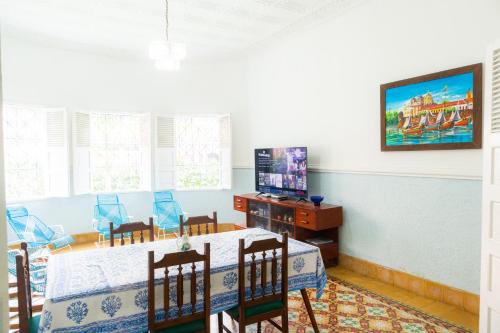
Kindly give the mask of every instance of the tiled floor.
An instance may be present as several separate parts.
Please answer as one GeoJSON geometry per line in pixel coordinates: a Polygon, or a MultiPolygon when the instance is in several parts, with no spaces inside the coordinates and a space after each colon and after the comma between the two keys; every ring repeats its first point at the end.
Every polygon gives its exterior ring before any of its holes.
{"type": "Polygon", "coordinates": [[[374,292],[380,295],[385,296],[397,301],[413,307],[422,311],[450,322],[464,327],[478,333],[479,320],[478,316],[462,310],[450,305],[433,300],[425,297],[419,296],[406,290],[390,285],[369,277],[364,276],[341,267],[334,267],[327,270],[330,275],[349,282],[374,292]]]}
{"type": "MultiPolygon", "coordinates": [[[[341,267],[328,268],[328,273],[333,276],[370,290],[376,293],[390,298],[450,322],[464,327],[478,333],[479,320],[478,316],[462,310],[450,305],[443,303],[424,297],[420,296],[408,291],[382,282],[373,278],[367,277],[341,267]]],[[[73,246],[73,250],[83,250],[96,248],[95,243],[87,243],[85,244],[78,244],[73,246]]]]}

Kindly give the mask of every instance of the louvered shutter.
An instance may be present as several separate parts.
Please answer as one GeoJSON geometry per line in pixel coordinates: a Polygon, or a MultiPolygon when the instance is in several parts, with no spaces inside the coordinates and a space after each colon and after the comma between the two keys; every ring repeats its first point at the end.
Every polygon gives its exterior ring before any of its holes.
{"type": "Polygon", "coordinates": [[[492,107],[491,129],[492,133],[500,132],[500,49],[493,50],[491,67],[492,73],[491,72],[492,77],[492,107]]]}
{"type": "Polygon", "coordinates": [[[232,179],[232,167],[231,144],[231,127],[230,114],[220,116],[219,122],[220,122],[219,130],[221,153],[221,163],[220,167],[221,173],[221,189],[231,189],[232,179]]]}
{"type": "Polygon", "coordinates": [[[67,196],[69,193],[69,180],[68,151],[67,128],[67,119],[65,109],[51,109],[46,111],[46,119],[47,123],[46,127],[47,131],[47,179],[47,196],[67,196]]]}
{"type": "Polygon", "coordinates": [[[81,194],[90,193],[90,114],[83,112],[75,112],[73,116],[73,185],[75,194],[81,194]]]}
{"type": "Polygon", "coordinates": [[[157,190],[175,189],[175,174],[176,160],[175,137],[175,116],[158,116],[156,118],[155,141],[156,177],[155,185],[157,190]]]}

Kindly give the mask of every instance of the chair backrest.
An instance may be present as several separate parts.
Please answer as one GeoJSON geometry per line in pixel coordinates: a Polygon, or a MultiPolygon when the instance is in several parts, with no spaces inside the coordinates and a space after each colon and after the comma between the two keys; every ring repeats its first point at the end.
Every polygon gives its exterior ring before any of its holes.
{"type": "Polygon", "coordinates": [[[118,195],[114,194],[101,194],[97,196],[97,204],[95,208],[94,214],[94,218],[99,221],[98,230],[106,230],[109,226],[109,222],[113,222],[116,227],[128,222],[128,215],[125,207],[121,204],[119,200],[118,195]]]}
{"type": "Polygon", "coordinates": [[[101,194],[97,195],[97,203],[98,205],[102,204],[106,205],[107,204],[120,204],[120,202],[117,194],[101,194]]]}
{"type": "Polygon", "coordinates": [[[154,261],[154,251],[149,251],[148,256],[149,277],[148,286],[148,327],[151,332],[194,321],[203,320],[205,324],[205,331],[208,332],[210,327],[210,244],[205,242],[204,249],[204,254],[200,254],[193,250],[185,252],[178,252],[165,254],[161,260],[157,262],[154,261]],[[155,298],[155,269],[164,268],[163,289],[163,308],[165,312],[165,318],[160,321],[156,321],[155,298]],[[196,266],[197,262],[203,262],[203,303],[201,311],[196,311],[197,307],[196,290],[200,290],[196,280],[197,279],[196,266]],[[171,310],[170,304],[171,296],[169,272],[170,267],[172,271],[177,270],[178,274],[175,279],[176,288],[175,293],[172,298],[174,303],[171,310]],[[190,279],[190,303],[184,305],[184,274],[191,274],[190,279]],[[182,273],[185,268],[186,272],[182,273]]]}
{"type": "Polygon", "coordinates": [[[153,197],[154,195],[154,203],[161,202],[173,201],[173,195],[171,191],[157,191],[159,192],[154,192],[153,197]]]}
{"type": "Polygon", "coordinates": [[[197,227],[197,235],[200,235],[202,230],[201,225],[205,225],[205,233],[208,234],[209,232],[209,224],[213,224],[213,233],[218,233],[217,218],[217,212],[213,211],[213,217],[211,218],[207,216],[196,216],[190,217],[184,221],[183,215],[180,215],[180,233],[181,237],[185,231],[183,230],[187,227],[189,236],[193,236],[193,227],[197,227]]]}
{"type": "Polygon", "coordinates": [[[245,319],[245,308],[273,301],[282,301],[285,307],[287,307],[288,281],[288,234],[284,232],[281,243],[275,238],[253,241],[249,247],[245,249],[245,239],[239,239],[239,263],[238,272],[239,294],[239,314],[242,321],[245,319]],[[250,299],[246,300],[246,290],[245,281],[247,281],[247,277],[245,273],[245,256],[250,254],[251,260],[249,277],[250,283],[250,299]],[[256,254],[260,254],[260,294],[257,290],[257,267],[256,254]],[[277,250],[281,250],[281,268],[278,264],[278,254],[277,250]],[[268,263],[270,263],[271,274],[270,275],[271,281],[267,281],[268,275],[268,263]]]}
{"type": "Polygon", "coordinates": [[[155,200],[153,204],[153,211],[157,218],[157,225],[162,228],[167,229],[179,228],[179,218],[182,214],[182,210],[179,204],[174,200],[171,192],[165,191],[167,192],[155,192],[154,196],[155,200]]]}
{"type": "Polygon", "coordinates": [[[120,234],[120,244],[123,245],[125,244],[124,238],[128,235],[130,236],[131,244],[135,244],[134,232],[140,232],[140,242],[144,244],[144,231],[149,231],[149,241],[154,241],[154,232],[153,219],[150,217],[148,226],[142,222],[136,222],[124,224],[120,225],[116,230],[112,221],[110,224],[110,246],[114,248],[114,243],[115,239],[114,235],[120,234]]]}
{"type": "Polygon", "coordinates": [[[22,239],[24,238],[23,233],[28,232],[33,233],[37,240],[37,241],[42,240],[48,243],[55,236],[55,232],[51,229],[42,221],[38,217],[29,214],[28,210],[22,206],[17,206],[15,207],[7,207],[6,212],[8,222],[11,227],[19,238],[22,239]]]}
{"type": "Polygon", "coordinates": [[[27,244],[23,242],[21,245],[21,253],[16,256],[16,267],[17,287],[18,299],[19,321],[19,333],[29,333],[29,320],[32,316],[32,304],[30,280],[29,261],[27,248],[27,244]]]}

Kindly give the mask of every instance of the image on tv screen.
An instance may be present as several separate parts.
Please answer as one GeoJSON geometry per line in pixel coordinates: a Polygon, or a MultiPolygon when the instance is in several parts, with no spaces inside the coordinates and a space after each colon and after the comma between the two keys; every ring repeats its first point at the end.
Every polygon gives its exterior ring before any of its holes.
{"type": "Polygon", "coordinates": [[[292,148],[264,148],[255,150],[256,190],[260,192],[282,194],[298,196],[306,196],[307,188],[307,147],[294,147],[292,148]]]}

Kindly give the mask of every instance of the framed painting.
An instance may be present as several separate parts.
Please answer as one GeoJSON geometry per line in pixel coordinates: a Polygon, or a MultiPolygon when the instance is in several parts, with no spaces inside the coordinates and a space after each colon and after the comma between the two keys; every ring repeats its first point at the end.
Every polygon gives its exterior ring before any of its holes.
{"type": "Polygon", "coordinates": [[[471,149],[480,149],[482,144],[482,63],[463,67],[380,85],[381,121],[381,151],[420,150],[471,149]]]}

